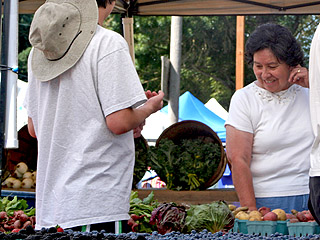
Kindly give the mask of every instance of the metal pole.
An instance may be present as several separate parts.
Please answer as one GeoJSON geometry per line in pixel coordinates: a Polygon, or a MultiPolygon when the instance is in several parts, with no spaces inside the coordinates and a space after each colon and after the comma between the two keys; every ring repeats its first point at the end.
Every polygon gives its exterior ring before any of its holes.
{"type": "MultiPolygon", "coordinates": [[[[4,153],[3,154],[4,147],[4,143],[5,121],[5,116],[6,100],[7,78],[7,70],[2,70],[1,73],[1,79],[0,100],[0,165],[1,169],[0,174],[0,179],[1,181],[2,173],[2,168],[4,153]]],[[[8,66],[8,43],[9,39],[8,35],[10,27],[9,15],[10,13],[10,2],[12,1],[4,1],[4,7],[2,31],[1,55],[1,65],[6,66],[8,66]]],[[[1,189],[1,183],[0,185],[0,191],[1,189]]]]}
{"type": "MultiPolygon", "coordinates": [[[[3,3],[1,0],[0,9],[0,56],[1,56],[2,52],[1,54],[2,42],[2,15],[3,3]]],[[[0,78],[0,83],[1,81],[1,76],[0,78]]],[[[0,57],[0,61],[1,61],[1,57],[0,57]]]]}
{"type": "MultiPolygon", "coordinates": [[[[5,137],[5,148],[18,148],[17,119],[17,87],[18,73],[11,71],[7,71],[7,85],[6,92],[7,101],[6,99],[5,137]]],[[[18,0],[10,0],[11,3],[10,8],[10,12],[9,16],[10,26],[8,37],[8,66],[12,68],[18,68],[18,23],[19,19],[18,14],[18,0]]]]}
{"type": "Polygon", "coordinates": [[[172,124],[178,122],[179,118],[179,107],[180,85],[180,78],[181,62],[181,58],[182,26],[182,22],[183,18],[179,16],[171,16],[171,30],[170,53],[170,60],[171,64],[170,69],[169,92],[169,96],[168,111],[169,119],[172,124]]]}

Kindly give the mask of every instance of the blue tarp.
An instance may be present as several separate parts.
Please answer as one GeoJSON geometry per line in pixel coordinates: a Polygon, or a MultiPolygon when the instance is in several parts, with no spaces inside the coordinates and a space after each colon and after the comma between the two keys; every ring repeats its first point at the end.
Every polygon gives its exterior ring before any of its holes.
{"type": "MultiPolygon", "coordinates": [[[[188,91],[179,97],[179,121],[188,120],[193,120],[201,122],[212,128],[216,133],[222,142],[225,142],[226,136],[226,130],[224,126],[225,121],[210,110],[199,100],[195,97],[188,91]]],[[[168,105],[160,110],[161,112],[168,113],[168,105]]]]}

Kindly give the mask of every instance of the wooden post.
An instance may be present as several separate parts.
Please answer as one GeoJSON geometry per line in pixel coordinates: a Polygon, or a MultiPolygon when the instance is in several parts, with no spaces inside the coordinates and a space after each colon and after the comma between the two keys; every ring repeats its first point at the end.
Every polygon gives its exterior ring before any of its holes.
{"type": "Polygon", "coordinates": [[[245,17],[243,16],[237,16],[237,26],[236,33],[237,31],[236,42],[236,90],[243,88],[244,84],[244,35],[245,17]]]}
{"type": "Polygon", "coordinates": [[[133,18],[131,17],[126,17],[122,19],[123,29],[124,34],[124,38],[125,38],[128,44],[130,53],[133,63],[135,63],[135,59],[134,44],[134,37],[133,22],[133,18]]]}

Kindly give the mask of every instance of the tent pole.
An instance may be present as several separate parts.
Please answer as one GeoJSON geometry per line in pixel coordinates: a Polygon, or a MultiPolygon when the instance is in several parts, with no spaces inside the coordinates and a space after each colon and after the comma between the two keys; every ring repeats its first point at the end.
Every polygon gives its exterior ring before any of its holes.
{"type": "MultiPolygon", "coordinates": [[[[2,12],[3,8],[3,4],[5,4],[1,1],[3,0],[1,0],[0,10],[0,56],[2,56],[1,54],[2,54],[1,50],[2,46],[2,14],[3,14],[2,12]]],[[[1,75],[0,77],[0,83],[1,81],[1,75]]],[[[1,63],[1,58],[0,61],[1,63]]]]}
{"type": "MultiPolygon", "coordinates": [[[[18,148],[17,119],[17,84],[18,76],[17,71],[13,70],[11,71],[7,71],[7,86],[6,90],[7,92],[6,96],[7,98],[6,102],[5,137],[5,148],[18,148]]],[[[8,37],[8,66],[17,70],[18,66],[18,23],[19,19],[18,14],[18,0],[11,0],[9,19],[10,23],[10,27],[8,37]]]]}
{"type": "Polygon", "coordinates": [[[170,68],[169,91],[169,96],[168,111],[169,119],[172,124],[178,122],[179,118],[179,107],[180,85],[180,78],[181,62],[181,58],[182,28],[183,18],[180,16],[171,16],[171,30],[170,53],[170,60],[171,64],[170,68]]]}
{"type": "MultiPolygon", "coordinates": [[[[1,169],[0,174],[0,182],[2,178],[2,167],[4,155],[4,142],[5,122],[5,118],[6,110],[5,112],[6,104],[6,100],[7,78],[7,73],[9,72],[1,67],[1,74],[0,105],[0,165],[1,169]]],[[[10,13],[10,2],[12,1],[4,1],[4,5],[3,9],[4,9],[3,15],[2,30],[1,54],[1,65],[3,66],[7,66],[8,62],[8,43],[9,39],[8,35],[10,27],[9,15],[10,13]]],[[[0,185],[0,191],[1,189],[1,183],[0,185]]]]}
{"type": "Polygon", "coordinates": [[[133,21],[133,17],[126,17],[122,18],[123,29],[124,37],[126,40],[128,44],[130,53],[133,63],[135,63],[135,59],[134,44],[134,38],[133,21]]]}

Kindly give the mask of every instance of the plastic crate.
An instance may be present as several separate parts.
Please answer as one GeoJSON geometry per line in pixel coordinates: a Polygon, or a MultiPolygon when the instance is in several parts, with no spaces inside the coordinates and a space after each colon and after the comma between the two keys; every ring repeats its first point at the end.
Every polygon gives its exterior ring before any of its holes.
{"type": "Polygon", "coordinates": [[[233,228],[228,231],[232,232],[238,232],[238,222],[236,218],[234,222],[233,228]]]}
{"type": "Polygon", "coordinates": [[[246,222],[247,224],[248,220],[243,220],[235,219],[234,228],[233,226],[232,232],[242,233],[247,234],[248,232],[246,222]]]}
{"type": "Polygon", "coordinates": [[[299,222],[293,223],[287,222],[288,232],[290,236],[293,236],[298,237],[307,236],[315,233],[315,229],[317,224],[316,222],[299,222]]]}
{"type": "Polygon", "coordinates": [[[287,222],[289,221],[277,221],[276,230],[276,232],[281,233],[284,235],[288,235],[289,234],[288,229],[287,222]]]}
{"type": "Polygon", "coordinates": [[[257,234],[261,236],[268,236],[276,232],[277,222],[275,221],[249,221],[245,224],[247,225],[247,229],[249,234],[257,234]]]}
{"type": "Polygon", "coordinates": [[[320,234],[320,227],[316,222],[315,225],[315,232],[313,233],[317,234],[320,234]]]}

